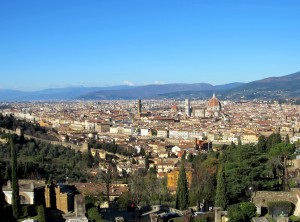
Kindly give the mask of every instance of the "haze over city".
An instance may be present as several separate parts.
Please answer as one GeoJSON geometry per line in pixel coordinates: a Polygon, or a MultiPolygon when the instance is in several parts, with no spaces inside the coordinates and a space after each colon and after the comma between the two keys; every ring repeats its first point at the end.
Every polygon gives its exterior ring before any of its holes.
{"type": "Polygon", "coordinates": [[[1,78],[0,89],[35,90],[56,87],[76,86],[80,85],[87,86],[136,85],[172,83],[195,83],[204,82],[214,84],[223,84],[233,82],[247,82],[272,76],[280,76],[299,71],[300,27],[299,1],[257,1],[138,1],[134,0],[122,1],[28,1],[0,1],[0,74],[1,78]]]}

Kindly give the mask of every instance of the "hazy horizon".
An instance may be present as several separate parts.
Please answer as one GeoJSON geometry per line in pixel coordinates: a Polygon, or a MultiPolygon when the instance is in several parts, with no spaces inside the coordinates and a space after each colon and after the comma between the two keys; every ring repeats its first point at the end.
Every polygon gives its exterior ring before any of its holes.
{"type": "Polygon", "coordinates": [[[129,84],[115,85],[98,86],[94,85],[71,85],[61,86],[57,86],[42,88],[28,90],[24,89],[25,90],[21,89],[5,88],[0,88],[0,90],[13,90],[27,92],[41,91],[46,90],[57,89],[76,88],[103,88],[116,87],[120,86],[120,87],[124,86],[124,87],[128,86],[129,87],[137,87],[151,85],[157,85],[176,84],[209,84],[213,86],[224,85],[236,83],[243,83],[241,82],[233,82],[221,84],[214,84],[202,82],[196,83],[185,83],[179,82],[177,83],[152,83],[140,85],[127,85],[129,84]]]}

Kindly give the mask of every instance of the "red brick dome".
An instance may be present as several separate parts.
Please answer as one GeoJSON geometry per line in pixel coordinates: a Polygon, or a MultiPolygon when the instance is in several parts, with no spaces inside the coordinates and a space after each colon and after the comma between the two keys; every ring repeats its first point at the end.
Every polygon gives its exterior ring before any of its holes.
{"type": "Polygon", "coordinates": [[[213,97],[209,100],[207,104],[207,108],[214,108],[219,107],[217,108],[221,109],[221,104],[217,97],[216,98],[215,94],[213,94],[213,97]]]}

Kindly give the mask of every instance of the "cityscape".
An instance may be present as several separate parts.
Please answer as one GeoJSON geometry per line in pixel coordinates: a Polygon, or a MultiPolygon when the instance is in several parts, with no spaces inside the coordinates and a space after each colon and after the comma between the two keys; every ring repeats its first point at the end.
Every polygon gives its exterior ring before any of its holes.
{"type": "MultiPolygon", "coordinates": [[[[49,189],[54,185],[56,197],[56,209],[62,212],[61,220],[72,221],[87,221],[85,208],[74,205],[74,201],[83,202],[82,198],[87,196],[97,203],[102,220],[120,219],[151,221],[156,216],[160,215],[164,218],[183,217],[191,212],[203,220],[217,220],[215,213],[221,215],[223,211],[215,211],[215,200],[218,190],[218,174],[223,155],[231,149],[247,149],[252,152],[257,150],[260,143],[263,154],[268,149],[272,150],[272,143],[285,144],[296,152],[300,144],[300,106],[276,101],[221,101],[214,93],[209,100],[138,100],[47,102],[24,102],[2,103],[0,124],[2,135],[1,144],[4,180],[10,178],[7,174],[8,168],[6,147],[11,143],[8,134],[15,134],[14,140],[21,148],[19,156],[23,161],[18,164],[27,169],[19,177],[21,204],[44,203],[46,208],[52,209],[49,189]],[[54,162],[43,146],[51,146],[55,149],[64,149],[71,152],[75,157],[79,152],[88,163],[80,163],[81,172],[73,172],[78,166],[72,159],[63,164],[63,169],[46,172],[39,158],[54,162]],[[172,198],[177,197],[181,165],[184,166],[185,179],[191,205],[178,209],[177,201],[172,198]],[[38,160],[30,160],[27,156],[37,156],[38,160]],[[31,147],[35,151],[21,151],[31,147]],[[127,210],[131,203],[134,209],[127,210]],[[110,213],[100,209],[111,209],[110,213]],[[275,143],[275,135],[280,137],[275,143]],[[185,212],[189,207],[192,211],[185,212]],[[42,158],[40,152],[44,153],[42,158]]],[[[259,204],[259,213],[267,206],[261,203],[261,198],[269,191],[275,192],[269,198],[280,192],[284,181],[283,168],[274,173],[270,164],[271,159],[260,166],[265,169],[261,172],[270,176],[251,176],[241,189],[239,198],[259,204]],[[260,183],[267,179],[264,183],[264,188],[260,183]],[[251,187],[253,193],[248,193],[251,187]],[[282,181],[278,184],[278,177],[282,181]],[[260,192],[258,196],[253,195],[260,192]]],[[[289,185],[284,192],[294,192],[298,184],[298,172],[300,163],[293,151],[287,164],[289,185]]],[[[2,189],[8,204],[12,203],[11,183],[9,179],[2,189]]],[[[59,220],[55,217],[48,212],[49,221],[59,220]]],[[[289,201],[295,201],[293,196],[289,201]]]]}
{"type": "Polygon", "coordinates": [[[157,1],[118,0],[104,1],[39,1],[29,0],[21,2],[5,1],[0,3],[0,222],[251,222],[300,222],[300,98],[299,37],[300,3],[294,0],[280,1],[181,1],[173,0],[157,1]]]}

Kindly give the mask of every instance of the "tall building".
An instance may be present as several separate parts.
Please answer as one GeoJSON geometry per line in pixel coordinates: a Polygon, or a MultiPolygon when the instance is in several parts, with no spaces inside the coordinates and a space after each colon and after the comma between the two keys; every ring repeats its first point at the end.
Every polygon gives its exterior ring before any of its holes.
{"type": "Polygon", "coordinates": [[[138,100],[138,111],[137,109],[139,116],[141,114],[142,110],[142,105],[141,100],[138,100]]]}
{"type": "Polygon", "coordinates": [[[190,99],[185,99],[184,108],[185,106],[185,113],[188,118],[189,116],[190,118],[191,114],[190,99]]]}

